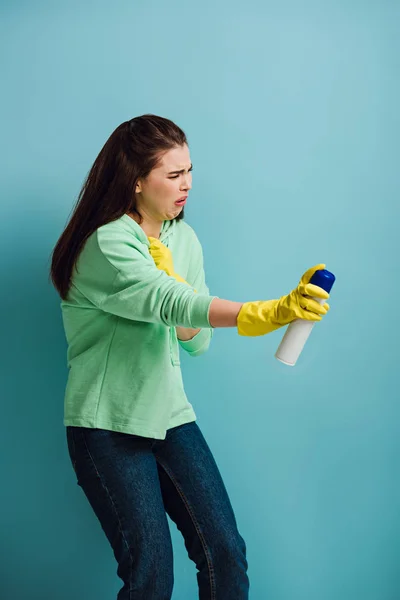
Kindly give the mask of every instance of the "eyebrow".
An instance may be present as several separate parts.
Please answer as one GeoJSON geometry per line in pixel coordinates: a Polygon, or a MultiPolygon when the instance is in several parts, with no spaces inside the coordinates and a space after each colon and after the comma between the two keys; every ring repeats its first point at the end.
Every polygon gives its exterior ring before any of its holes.
{"type": "MultiPolygon", "coordinates": [[[[168,173],[168,175],[177,174],[181,174],[185,172],[185,169],[181,169],[183,170],[173,171],[168,173]]],[[[191,164],[191,167],[190,165],[189,171],[193,169],[193,164],[191,164]]]]}

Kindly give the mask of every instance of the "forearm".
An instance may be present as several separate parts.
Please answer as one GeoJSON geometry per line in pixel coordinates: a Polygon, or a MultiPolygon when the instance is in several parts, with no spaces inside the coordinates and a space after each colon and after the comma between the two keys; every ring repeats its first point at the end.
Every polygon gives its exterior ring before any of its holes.
{"type": "Polygon", "coordinates": [[[187,341],[193,338],[196,334],[200,332],[200,329],[188,328],[187,328],[176,326],[176,330],[178,339],[182,341],[187,341]]]}
{"type": "Polygon", "coordinates": [[[237,327],[237,318],[243,303],[220,299],[221,298],[214,298],[210,305],[209,314],[209,320],[210,324],[213,328],[218,327],[237,327]]]}
{"type": "MultiPolygon", "coordinates": [[[[209,313],[209,320],[210,324],[213,328],[220,327],[237,327],[237,317],[241,308],[243,303],[219,299],[221,298],[215,298],[211,303],[209,313]]],[[[186,341],[191,339],[201,330],[199,329],[188,328],[176,326],[177,337],[182,341],[186,341]]]]}

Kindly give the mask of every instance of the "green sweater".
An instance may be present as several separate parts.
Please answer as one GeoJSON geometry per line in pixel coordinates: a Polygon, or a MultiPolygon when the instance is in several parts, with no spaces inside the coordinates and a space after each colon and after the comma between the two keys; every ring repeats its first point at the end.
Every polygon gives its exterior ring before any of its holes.
{"type": "Polygon", "coordinates": [[[180,367],[179,346],[193,356],[197,356],[207,350],[213,331],[209,321],[209,309],[214,296],[210,296],[205,282],[202,248],[194,230],[183,221],[164,221],[159,238],[173,253],[175,271],[193,287],[180,283],[157,268],[149,252],[149,242],[142,228],[125,213],[121,218],[100,227],[87,239],[73,271],[71,287],[66,300],[61,302],[62,317],[68,346],[67,357],[69,371],[64,403],[64,425],[106,429],[164,440],[168,429],[197,419],[195,413],[185,394],[180,367]],[[202,329],[191,341],[178,341],[175,326],[202,329]]]}

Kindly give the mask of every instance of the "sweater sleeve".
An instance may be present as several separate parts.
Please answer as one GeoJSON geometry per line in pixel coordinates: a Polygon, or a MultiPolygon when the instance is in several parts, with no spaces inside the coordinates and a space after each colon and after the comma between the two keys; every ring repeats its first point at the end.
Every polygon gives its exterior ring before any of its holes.
{"type": "MultiPolygon", "coordinates": [[[[187,279],[188,283],[197,290],[198,294],[209,296],[209,290],[205,282],[204,261],[202,247],[195,232],[192,230],[193,239],[192,244],[192,252],[187,279]]],[[[191,339],[186,341],[178,340],[180,345],[191,357],[195,357],[199,356],[208,350],[214,332],[213,328],[203,328],[191,339]]]]}
{"type": "Polygon", "coordinates": [[[184,283],[180,283],[157,268],[149,252],[149,246],[123,230],[110,227],[100,227],[93,235],[87,248],[78,262],[74,284],[86,298],[101,310],[131,320],[192,328],[211,328],[209,321],[209,310],[213,297],[206,293],[196,293],[184,283]]]}

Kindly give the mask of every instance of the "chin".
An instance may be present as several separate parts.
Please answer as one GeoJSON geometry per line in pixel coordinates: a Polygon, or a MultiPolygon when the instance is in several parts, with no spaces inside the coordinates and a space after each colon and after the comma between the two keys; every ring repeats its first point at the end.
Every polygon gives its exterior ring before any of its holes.
{"type": "Polygon", "coordinates": [[[184,217],[184,207],[177,207],[177,210],[166,214],[165,219],[166,220],[183,219],[184,217]]]}

